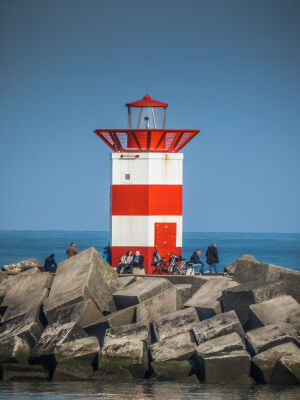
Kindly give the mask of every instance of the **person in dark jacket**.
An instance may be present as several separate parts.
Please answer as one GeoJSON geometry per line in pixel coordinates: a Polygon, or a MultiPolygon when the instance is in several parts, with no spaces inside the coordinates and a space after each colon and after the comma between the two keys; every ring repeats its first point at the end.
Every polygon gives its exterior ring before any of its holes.
{"type": "Polygon", "coordinates": [[[194,272],[201,273],[203,276],[204,272],[204,263],[200,260],[201,250],[199,249],[197,249],[192,255],[190,258],[190,263],[194,264],[193,265],[194,272]]]}
{"type": "Polygon", "coordinates": [[[144,270],[143,261],[144,263],[144,257],[139,253],[141,252],[137,250],[135,253],[133,260],[133,268],[137,268],[139,269],[142,274],[144,270]]]}
{"type": "Polygon", "coordinates": [[[102,254],[104,260],[108,262],[110,265],[111,263],[111,254],[110,247],[108,244],[108,246],[104,248],[103,252],[103,256],[102,254]]]}
{"type": "Polygon", "coordinates": [[[76,255],[77,253],[78,255],[78,252],[75,247],[75,242],[71,242],[70,246],[67,250],[66,253],[68,257],[69,258],[76,255]]]}
{"type": "Polygon", "coordinates": [[[55,259],[54,260],[55,254],[52,254],[45,259],[44,267],[44,271],[46,272],[50,272],[55,273],[57,268],[57,265],[55,259]]]}
{"type": "Polygon", "coordinates": [[[206,263],[209,265],[210,275],[212,274],[212,269],[213,267],[215,271],[215,275],[217,275],[218,274],[217,269],[217,263],[219,263],[219,261],[218,252],[216,247],[216,243],[212,243],[212,245],[208,247],[207,251],[206,252],[206,263]]]}

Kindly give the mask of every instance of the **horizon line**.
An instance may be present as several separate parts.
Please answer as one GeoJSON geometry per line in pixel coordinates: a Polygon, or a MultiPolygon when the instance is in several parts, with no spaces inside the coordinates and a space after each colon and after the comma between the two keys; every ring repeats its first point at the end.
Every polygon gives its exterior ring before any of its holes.
{"type": "MultiPolygon", "coordinates": [[[[0,232],[109,232],[109,230],[84,229],[83,230],[75,229],[0,229],[0,232]]],[[[186,230],[188,231],[183,231],[183,233],[213,233],[217,234],[228,233],[251,234],[300,234],[300,232],[293,232],[265,231],[198,231],[190,230],[192,231],[186,230]]]]}

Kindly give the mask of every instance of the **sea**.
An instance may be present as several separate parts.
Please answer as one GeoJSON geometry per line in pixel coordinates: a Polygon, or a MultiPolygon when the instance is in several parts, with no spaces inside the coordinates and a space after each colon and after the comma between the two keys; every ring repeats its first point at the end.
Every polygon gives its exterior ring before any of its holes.
{"type": "MultiPolygon", "coordinates": [[[[142,380],[129,383],[123,382],[95,382],[91,381],[77,382],[0,382],[0,399],[9,400],[27,400],[32,399],[55,400],[128,400],[192,400],[196,399],[207,400],[258,400],[275,399],[300,400],[300,386],[289,386],[285,387],[264,385],[221,385],[193,384],[170,382],[156,382],[149,380],[142,380]]],[[[300,271],[300,234],[264,233],[226,233],[184,232],[183,237],[183,257],[188,259],[196,248],[202,249],[202,260],[205,261],[205,252],[208,246],[214,241],[217,245],[220,260],[219,272],[223,271],[224,267],[245,254],[250,254],[260,261],[274,264],[300,271]]],[[[63,261],[66,257],[66,249],[73,240],[76,244],[76,248],[80,251],[92,246],[101,253],[109,240],[109,233],[102,231],[0,231],[0,267],[7,264],[30,258],[36,258],[42,262],[49,254],[54,253],[57,262],[63,261]]]]}
{"type": "MultiPolygon", "coordinates": [[[[218,250],[220,262],[218,266],[219,272],[223,271],[225,266],[231,263],[240,257],[246,254],[250,254],[258,260],[262,262],[278,265],[300,271],[300,233],[286,234],[288,233],[225,233],[185,232],[183,235],[183,257],[188,260],[194,251],[198,248],[202,250],[201,260],[205,262],[205,253],[208,246],[215,242],[218,250]]],[[[48,256],[53,252],[57,263],[66,259],[66,251],[72,241],[76,243],[77,250],[81,251],[92,246],[102,253],[103,249],[109,242],[109,232],[103,231],[0,231],[0,267],[7,264],[30,258],[36,258],[42,262],[48,256]]]]}

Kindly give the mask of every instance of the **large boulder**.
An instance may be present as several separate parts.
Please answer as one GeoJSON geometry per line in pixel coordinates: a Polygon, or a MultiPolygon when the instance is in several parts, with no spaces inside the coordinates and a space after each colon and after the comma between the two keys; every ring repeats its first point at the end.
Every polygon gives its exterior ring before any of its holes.
{"type": "Polygon", "coordinates": [[[104,346],[107,346],[111,344],[120,344],[125,343],[128,341],[145,341],[148,345],[151,341],[150,323],[133,323],[130,324],[119,326],[107,329],[104,340],[104,346]]]}
{"type": "Polygon", "coordinates": [[[243,326],[245,326],[248,321],[250,313],[249,306],[275,297],[281,296],[286,294],[286,287],[285,282],[280,281],[274,282],[253,282],[229,288],[223,291],[221,300],[223,311],[227,311],[234,310],[236,313],[243,326]]]}
{"type": "Polygon", "coordinates": [[[102,347],[100,351],[98,362],[98,371],[94,372],[93,379],[113,380],[118,382],[120,380],[131,380],[137,378],[144,378],[148,371],[148,348],[146,342],[147,341],[135,339],[135,340],[132,339],[127,341],[111,343],[102,347]]]}
{"type": "Polygon", "coordinates": [[[92,299],[99,309],[103,312],[111,312],[115,311],[115,307],[112,295],[112,292],[116,290],[117,286],[117,273],[100,255],[93,247],[92,247],[60,263],[58,267],[48,299],[44,302],[44,309],[47,319],[52,319],[52,316],[58,309],[75,303],[92,299]]]}
{"type": "Polygon", "coordinates": [[[246,334],[246,339],[248,346],[249,351],[254,355],[267,350],[271,348],[285,343],[292,342],[298,343],[298,336],[297,332],[291,324],[285,323],[269,325],[251,331],[246,334]]]}
{"type": "Polygon", "coordinates": [[[281,281],[286,282],[287,294],[292,296],[300,303],[300,293],[299,289],[300,281],[300,273],[294,270],[270,264],[262,263],[258,261],[253,257],[249,255],[247,255],[241,258],[240,258],[234,262],[235,265],[233,277],[234,280],[240,283],[246,283],[258,281],[265,281],[269,282],[274,281],[281,281]]]}
{"type": "Polygon", "coordinates": [[[164,316],[157,320],[153,322],[153,327],[157,340],[160,341],[173,336],[178,335],[182,333],[190,331],[193,327],[193,326],[199,322],[199,317],[194,307],[190,307],[185,309],[174,312],[164,316]]]}
{"type": "Polygon", "coordinates": [[[249,328],[254,328],[258,327],[272,324],[285,323],[289,323],[293,325],[300,335],[300,305],[295,299],[290,296],[281,296],[256,304],[250,305],[250,311],[249,328]]]}
{"type": "Polygon", "coordinates": [[[235,332],[239,334],[242,339],[244,336],[244,332],[240,322],[235,312],[233,310],[228,312],[219,314],[209,319],[200,322],[193,325],[193,333],[199,345],[205,342],[218,337],[230,334],[230,333],[235,332]]]}
{"type": "Polygon", "coordinates": [[[252,374],[257,382],[261,383],[272,384],[276,384],[275,376],[272,377],[273,371],[276,364],[282,357],[290,357],[294,355],[300,355],[300,349],[294,342],[289,342],[274,347],[267,350],[256,355],[252,359],[252,374]]]}
{"type": "Polygon", "coordinates": [[[159,294],[172,287],[172,283],[166,279],[162,278],[140,278],[137,282],[133,283],[126,287],[118,290],[113,295],[116,306],[118,310],[122,309],[138,304],[159,294]]]}
{"type": "Polygon", "coordinates": [[[2,270],[6,272],[9,275],[15,275],[26,270],[36,267],[40,269],[41,268],[43,268],[43,264],[36,259],[34,258],[32,259],[22,260],[22,261],[15,263],[2,266],[2,270]]]}
{"type": "Polygon", "coordinates": [[[54,356],[56,363],[56,367],[53,376],[53,380],[83,380],[91,378],[98,365],[98,356],[100,348],[97,338],[93,337],[86,337],[56,346],[54,352],[54,356]]]}
{"type": "Polygon", "coordinates": [[[210,277],[210,279],[207,279],[206,283],[201,286],[185,304],[185,307],[195,307],[198,313],[201,320],[207,319],[221,312],[221,305],[220,300],[222,293],[222,291],[228,288],[233,287],[239,284],[227,278],[219,276],[221,277],[210,277]]]}
{"type": "Polygon", "coordinates": [[[138,304],[136,308],[136,318],[137,322],[150,322],[154,321],[162,316],[176,311],[177,309],[177,289],[173,286],[159,294],[148,299],[138,304]]]}

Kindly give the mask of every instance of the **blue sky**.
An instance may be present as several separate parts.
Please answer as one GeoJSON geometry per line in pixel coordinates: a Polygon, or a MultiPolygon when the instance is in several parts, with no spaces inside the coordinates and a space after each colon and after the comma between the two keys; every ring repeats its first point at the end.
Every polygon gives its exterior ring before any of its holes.
{"type": "Polygon", "coordinates": [[[1,185],[0,208],[0,229],[32,229],[107,230],[109,225],[109,150],[93,133],[94,128],[122,128],[127,126],[125,103],[144,97],[147,87],[152,98],[168,102],[167,127],[201,129],[201,133],[184,150],[184,231],[300,232],[300,149],[299,76],[300,48],[300,1],[260,1],[168,0],[161,1],[41,0],[2,0],[0,4],[0,181],[1,185]]]}

